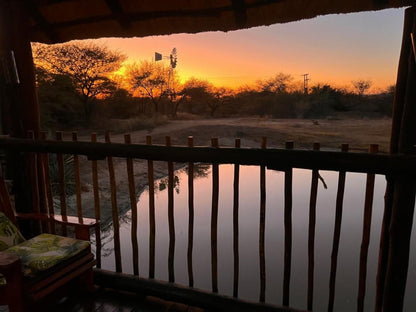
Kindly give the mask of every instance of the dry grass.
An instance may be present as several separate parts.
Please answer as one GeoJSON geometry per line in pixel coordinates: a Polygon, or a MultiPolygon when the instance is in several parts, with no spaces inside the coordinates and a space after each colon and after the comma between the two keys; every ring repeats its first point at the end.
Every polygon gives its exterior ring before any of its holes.
{"type": "Polygon", "coordinates": [[[173,144],[180,145],[185,145],[188,136],[193,136],[196,145],[209,145],[211,137],[218,137],[222,146],[233,146],[235,138],[242,138],[242,147],[259,147],[263,136],[268,137],[268,147],[283,147],[286,141],[294,141],[296,146],[302,148],[311,148],[314,142],[320,142],[322,148],[335,149],[344,143],[350,144],[351,150],[360,151],[367,150],[370,144],[380,144],[380,151],[388,151],[391,122],[391,119],[359,119],[337,120],[302,120],[247,118],[238,118],[234,119],[183,120],[172,121],[164,125],[145,131],[132,132],[133,142],[143,143],[146,135],[151,134],[154,142],[158,144],[164,144],[166,135],[171,136],[173,144]]]}

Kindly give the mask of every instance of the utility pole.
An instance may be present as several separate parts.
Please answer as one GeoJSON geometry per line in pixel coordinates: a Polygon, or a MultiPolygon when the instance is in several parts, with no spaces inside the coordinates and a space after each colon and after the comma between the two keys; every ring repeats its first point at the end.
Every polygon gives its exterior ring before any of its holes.
{"type": "Polygon", "coordinates": [[[304,94],[307,95],[308,93],[308,82],[310,79],[308,78],[309,74],[302,74],[304,75],[300,75],[304,77],[304,94]]]}

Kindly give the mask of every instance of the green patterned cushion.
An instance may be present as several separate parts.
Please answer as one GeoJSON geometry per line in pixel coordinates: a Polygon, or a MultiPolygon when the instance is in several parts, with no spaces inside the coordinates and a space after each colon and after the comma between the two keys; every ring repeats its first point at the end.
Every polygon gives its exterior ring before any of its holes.
{"type": "Polygon", "coordinates": [[[4,213],[0,212],[0,251],[2,251],[12,246],[16,245],[25,241],[24,237],[22,235],[15,225],[6,217],[4,213]]]}
{"type": "Polygon", "coordinates": [[[34,276],[37,272],[46,270],[63,261],[64,261],[77,254],[89,247],[90,243],[88,241],[84,241],[51,234],[41,234],[18,245],[11,247],[6,251],[17,255],[22,259],[23,269],[25,276],[34,276]]]}

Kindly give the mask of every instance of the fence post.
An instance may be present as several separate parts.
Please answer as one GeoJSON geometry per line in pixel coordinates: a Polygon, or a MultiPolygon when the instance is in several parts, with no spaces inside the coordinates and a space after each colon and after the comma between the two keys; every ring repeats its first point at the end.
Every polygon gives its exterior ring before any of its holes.
{"type": "MultiPolygon", "coordinates": [[[[402,175],[388,178],[389,183],[386,195],[392,202],[387,202],[385,216],[391,214],[391,218],[387,235],[386,231],[387,223],[383,224],[382,240],[383,245],[380,254],[376,311],[402,311],[408,270],[410,242],[414,210],[416,190],[416,176],[402,175]]],[[[416,32],[416,11],[414,6],[406,10],[405,17],[402,50],[400,58],[393,113],[393,121],[391,141],[391,154],[399,153],[411,155],[416,153],[416,91],[414,87],[416,83],[416,70],[415,57],[412,46],[411,34],[416,32]]]]}

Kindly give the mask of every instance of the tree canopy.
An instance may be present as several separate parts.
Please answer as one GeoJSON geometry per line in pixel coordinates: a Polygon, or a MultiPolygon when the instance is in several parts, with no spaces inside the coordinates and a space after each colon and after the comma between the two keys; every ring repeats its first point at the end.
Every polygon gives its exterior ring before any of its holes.
{"type": "Polygon", "coordinates": [[[116,51],[111,51],[107,47],[98,45],[91,43],[69,43],[67,44],[51,45],[33,44],[33,53],[35,64],[50,73],[58,75],[66,75],[70,78],[74,87],[80,95],[83,104],[86,121],[89,122],[94,110],[94,99],[105,97],[115,90],[115,84],[109,78],[110,75],[119,69],[126,58],[126,56],[116,51]]]}
{"type": "Polygon", "coordinates": [[[372,81],[371,80],[367,80],[359,79],[360,80],[356,80],[352,81],[352,84],[358,95],[361,96],[367,91],[369,90],[372,85],[372,81]]]}
{"type": "Polygon", "coordinates": [[[259,90],[264,92],[279,93],[284,93],[292,90],[291,86],[292,87],[293,78],[290,74],[280,73],[279,73],[274,76],[268,79],[262,80],[257,81],[257,85],[259,90]]]}
{"type": "Polygon", "coordinates": [[[136,94],[140,96],[149,98],[153,104],[155,113],[159,114],[159,103],[164,95],[165,96],[169,87],[169,68],[160,63],[145,61],[138,63],[134,63],[128,66],[126,72],[127,82],[132,91],[136,94]]]}

